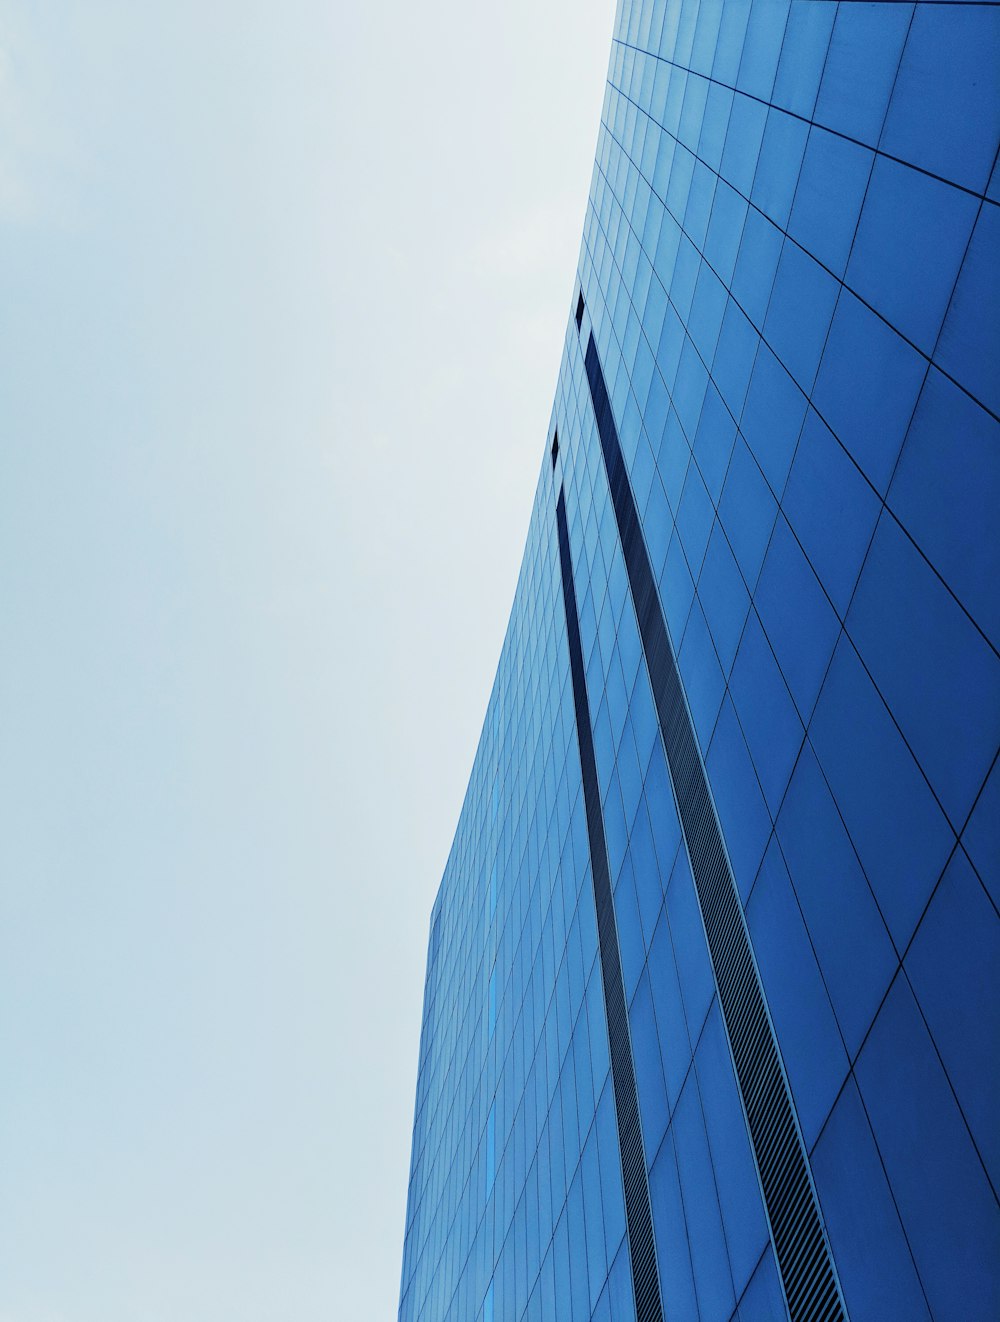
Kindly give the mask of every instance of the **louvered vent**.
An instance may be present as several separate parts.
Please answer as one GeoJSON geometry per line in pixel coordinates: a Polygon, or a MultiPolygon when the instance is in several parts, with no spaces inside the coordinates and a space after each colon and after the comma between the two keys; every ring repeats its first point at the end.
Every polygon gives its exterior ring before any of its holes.
{"type": "Polygon", "coordinates": [[[557,501],[557,522],[563,592],[589,842],[612,1075],[637,1322],[663,1322],[645,1162],[620,957],[579,626],[563,490],[557,501]]]}
{"type": "Polygon", "coordinates": [[[785,1077],[736,888],[708,784],[627,475],[597,349],[591,333],[586,353],[586,370],[614,508],[661,733],[702,914],[723,1015],[761,1183],[776,1256],[792,1322],[833,1322],[846,1316],[787,1081],[785,1077]]]}

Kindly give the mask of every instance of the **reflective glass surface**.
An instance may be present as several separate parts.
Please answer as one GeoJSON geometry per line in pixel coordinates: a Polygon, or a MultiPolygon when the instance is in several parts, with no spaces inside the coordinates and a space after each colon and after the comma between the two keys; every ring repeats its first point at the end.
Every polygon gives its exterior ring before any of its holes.
{"type": "Polygon", "coordinates": [[[648,561],[721,832],[842,1297],[852,1322],[930,1318],[985,1322],[1000,1315],[999,1023],[1000,779],[1000,450],[998,341],[1000,7],[988,4],[829,3],[822,0],[626,0],[619,6],[576,283],[520,579],[464,807],[431,922],[400,1306],[404,1322],[637,1319],[620,1136],[556,517],[563,493],[599,802],[638,1104],[640,1139],[663,1317],[756,1322],[788,1316],[780,1253],[776,1255],[691,849],[677,805],[584,360],[593,336],[648,561]]]}

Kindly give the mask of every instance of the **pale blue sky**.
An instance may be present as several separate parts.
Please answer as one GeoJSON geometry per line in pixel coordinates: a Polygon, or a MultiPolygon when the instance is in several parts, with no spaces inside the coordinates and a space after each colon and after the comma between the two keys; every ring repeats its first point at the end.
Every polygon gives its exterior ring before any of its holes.
{"type": "Polygon", "coordinates": [[[597,129],[612,18],[610,2],[387,4],[227,0],[0,0],[0,853],[0,1322],[294,1322],[395,1316],[428,916],[465,787],[511,601],[561,350],[597,129]]]}

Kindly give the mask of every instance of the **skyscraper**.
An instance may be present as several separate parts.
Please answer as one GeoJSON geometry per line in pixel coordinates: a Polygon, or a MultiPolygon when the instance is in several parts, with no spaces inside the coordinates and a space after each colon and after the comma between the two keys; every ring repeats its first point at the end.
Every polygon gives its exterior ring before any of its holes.
{"type": "Polygon", "coordinates": [[[533,1320],[992,1319],[1000,1315],[1000,1124],[997,971],[1000,966],[1000,552],[1000,333],[998,329],[1000,7],[978,4],[828,3],[824,0],[622,0],[565,346],[514,606],[463,810],[431,921],[400,1307],[402,1322],[533,1320]]]}

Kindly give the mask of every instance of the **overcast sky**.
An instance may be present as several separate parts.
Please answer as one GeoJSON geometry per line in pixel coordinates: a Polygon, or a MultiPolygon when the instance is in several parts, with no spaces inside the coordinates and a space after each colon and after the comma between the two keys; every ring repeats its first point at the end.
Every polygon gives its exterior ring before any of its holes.
{"type": "Polygon", "coordinates": [[[304,1322],[395,1317],[428,917],[461,804],[512,598],[556,378],[593,159],[612,22],[611,0],[342,4],[325,0],[0,0],[0,1322],[304,1322]]]}

